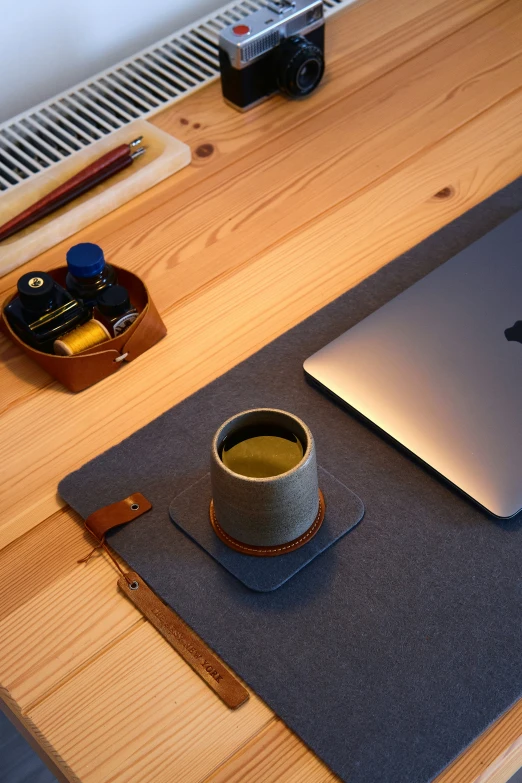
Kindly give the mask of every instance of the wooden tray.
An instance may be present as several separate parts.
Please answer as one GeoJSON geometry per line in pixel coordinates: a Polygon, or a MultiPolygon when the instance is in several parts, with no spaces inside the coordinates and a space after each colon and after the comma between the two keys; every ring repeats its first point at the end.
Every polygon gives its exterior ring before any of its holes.
{"type": "Polygon", "coordinates": [[[144,120],[138,120],[96,142],[49,169],[36,175],[27,182],[0,196],[0,223],[5,222],[111,149],[141,136],[148,152],[135,160],[131,166],[41,221],[0,243],[0,276],[33,258],[79,230],[100,218],[190,163],[191,159],[190,148],[184,143],[144,120]]]}

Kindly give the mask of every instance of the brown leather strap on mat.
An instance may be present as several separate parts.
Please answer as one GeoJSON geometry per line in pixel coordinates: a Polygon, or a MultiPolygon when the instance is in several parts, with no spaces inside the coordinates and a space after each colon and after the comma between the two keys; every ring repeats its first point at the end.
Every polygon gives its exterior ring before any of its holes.
{"type": "Polygon", "coordinates": [[[85,521],[85,526],[90,533],[101,543],[104,539],[107,531],[122,524],[132,521],[152,508],[152,504],[140,493],[134,493],[123,500],[104,507],[91,514],[85,521]]]}
{"type": "Polygon", "coordinates": [[[105,543],[105,536],[108,531],[118,526],[132,521],[151,509],[153,505],[140,493],[134,493],[124,499],[99,509],[85,519],[85,526],[98,542],[97,547],[85,558],[81,562],[87,562],[95,550],[103,547],[121,574],[118,585],[122,591],[192,668],[215,692],[229,708],[235,709],[248,700],[249,694],[247,690],[227,667],[179,616],[160,600],[136,572],[125,573],[105,543]]]}
{"type": "Polygon", "coordinates": [[[249,699],[249,692],[224,664],[181,618],[159,599],[137,573],[130,571],[118,579],[118,585],[123,592],[181,656],[220,698],[231,709],[235,709],[249,699]]]}

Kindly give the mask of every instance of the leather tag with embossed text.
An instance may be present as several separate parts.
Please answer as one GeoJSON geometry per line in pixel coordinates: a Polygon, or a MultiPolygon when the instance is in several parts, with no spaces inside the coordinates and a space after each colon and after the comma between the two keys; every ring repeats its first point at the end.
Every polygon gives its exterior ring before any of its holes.
{"type": "Polygon", "coordinates": [[[249,699],[248,691],[224,664],[181,618],[176,614],[154,593],[137,573],[131,571],[118,579],[118,586],[132,602],[204,681],[209,685],[229,708],[235,709],[249,699]]]}
{"type": "Polygon", "coordinates": [[[113,555],[105,540],[108,531],[137,519],[151,510],[153,504],[142,494],[137,492],[119,501],[101,508],[89,515],[85,521],[85,526],[98,543],[92,552],[79,562],[87,562],[95,551],[102,546],[122,575],[118,581],[118,586],[139,610],[193,669],[215,692],[229,708],[235,709],[249,699],[249,693],[239,680],[181,618],[156,595],[136,572],[124,573],[120,565],[113,555]]]}

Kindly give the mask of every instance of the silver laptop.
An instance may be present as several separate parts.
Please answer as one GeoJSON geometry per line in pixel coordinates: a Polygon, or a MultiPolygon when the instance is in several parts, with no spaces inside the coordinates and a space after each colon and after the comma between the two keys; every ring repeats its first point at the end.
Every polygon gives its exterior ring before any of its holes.
{"type": "Polygon", "coordinates": [[[371,421],[490,512],[505,519],[522,509],[522,212],[519,212],[305,361],[305,373],[312,382],[371,421]]]}

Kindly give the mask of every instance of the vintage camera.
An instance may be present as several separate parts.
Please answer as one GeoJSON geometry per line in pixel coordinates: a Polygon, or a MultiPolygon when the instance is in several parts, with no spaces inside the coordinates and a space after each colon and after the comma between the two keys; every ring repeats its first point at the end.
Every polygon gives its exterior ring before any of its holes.
{"type": "Polygon", "coordinates": [[[292,98],[300,98],[308,95],[320,84],[324,71],[324,17],[322,0],[299,0],[283,2],[268,2],[262,9],[251,14],[242,21],[222,29],[219,39],[219,53],[223,96],[228,103],[242,111],[249,109],[278,90],[292,98]]]}

